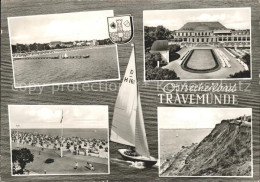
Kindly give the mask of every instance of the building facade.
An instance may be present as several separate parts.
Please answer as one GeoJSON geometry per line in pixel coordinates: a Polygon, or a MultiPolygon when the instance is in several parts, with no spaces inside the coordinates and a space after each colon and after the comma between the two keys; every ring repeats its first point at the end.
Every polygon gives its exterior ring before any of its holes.
{"type": "Polygon", "coordinates": [[[173,43],[173,42],[181,45],[182,46],[188,46],[209,45],[213,45],[221,47],[250,47],[250,29],[240,30],[228,29],[220,23],[218,22],[187,22],[183,27],[178,30],[174,31],[173,35],[174,39],[170,41],[173,43]]]}

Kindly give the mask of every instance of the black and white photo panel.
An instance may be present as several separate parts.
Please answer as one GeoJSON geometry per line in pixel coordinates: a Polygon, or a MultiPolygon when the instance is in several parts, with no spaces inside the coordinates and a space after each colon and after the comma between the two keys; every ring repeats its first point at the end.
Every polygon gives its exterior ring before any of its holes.
{"type": "Polygon", "coordinates": [[[184,108],[180,107],[158,107],[159,158],[160,162],[159,167],[159,176],[162,177],[243,177],[253,177],[252,133],[252,108],[200,108],[188,107],[184,108]]]}
{"type": "Polygon", "coordinates": [[[251,8],[215,8],[213,9],[188,9],[166,10],[145,10],[143,13],[144,37],[145,81],[166,80],[216,80],[225,79],[229,80],[234,79],[251,79],[251,29],[251,8]]]}
{"type": "Polygon", "coordinates": [[[10,144],[11,152],[11,174],[14,176],[51,175],[73,175],[110,174],[109,159],[108,119],[108,106],[98,105],[82,105],[78,106],[74,105],[9,105],[10,144]]]}
{"type": "Polygon", "coordinates": [[[14,88],[53,85],[89,82],[120,80],[117,46],[111,41],[109,36],[107,18],[115,15],[113,10],[95,11],[57,14],[11,17],[8,18],[8,22],[13,69],[14,84],[14,88]]]}

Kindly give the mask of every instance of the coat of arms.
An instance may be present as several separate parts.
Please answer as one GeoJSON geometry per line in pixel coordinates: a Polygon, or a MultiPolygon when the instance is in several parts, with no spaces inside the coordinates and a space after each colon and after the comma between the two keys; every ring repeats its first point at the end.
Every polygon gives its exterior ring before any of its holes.
{"type": "Polygon", "coordinates": [[[113,43],[122,44],[129,42],[133,37],[133,29],[132,16],[128,15],[126,15],[122,16],[108,17],[108,26],[109,36],[111,40],[113,43]]]}

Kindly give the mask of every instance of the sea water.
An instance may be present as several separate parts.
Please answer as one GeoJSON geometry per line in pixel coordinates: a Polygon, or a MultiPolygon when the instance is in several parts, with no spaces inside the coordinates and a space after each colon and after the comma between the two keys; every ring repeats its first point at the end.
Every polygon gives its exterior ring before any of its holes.
{"type": "Polygon", "coordinates": [[[40,57],[52,57],[66,54],[69,56],[80,56],[89,55],[89,58],[85,58],[77,59],[79,58],[67,59],[19,59],[13,61],[14,67],[15,85],[17,86],[38,85],[60,83],[90,81],[97,80],[118,79],[118,67],[116,46],[110,46],[108,47],[96,47],[92,49],[88,48],[81,49],[77,50],[73,50],[63,51],[61,53],[57,53],[42,55],[37,56],[40,57]]]}
{"type": "Polygon", "coordinates": [[[189,146],[193,143],[198,143],[202,141],[212,130],[212,128],[207,128],[209,129],[160,129],[160,146],[159,144],[160,150],[160,160],[161,164],[165,159],[172,157],[171,156],[176,154],[181,150],[182,146],[189,146]]]}

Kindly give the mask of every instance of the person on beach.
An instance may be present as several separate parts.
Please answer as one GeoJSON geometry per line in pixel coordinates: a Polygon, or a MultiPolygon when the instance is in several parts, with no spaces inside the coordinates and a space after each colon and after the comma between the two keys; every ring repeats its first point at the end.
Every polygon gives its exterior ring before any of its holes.
{"type": "Polygon", "coordinates": [[[95,170],[93,164],[92,164],[88,162],[87,163],[86,167],[91,170],[94,171],[95,170]]]}
{"type": "Polygon", "coordinates": [[[77,169],[78,167],[78,162],[76,162],[75,165],[74,169],[77,169]]]}

